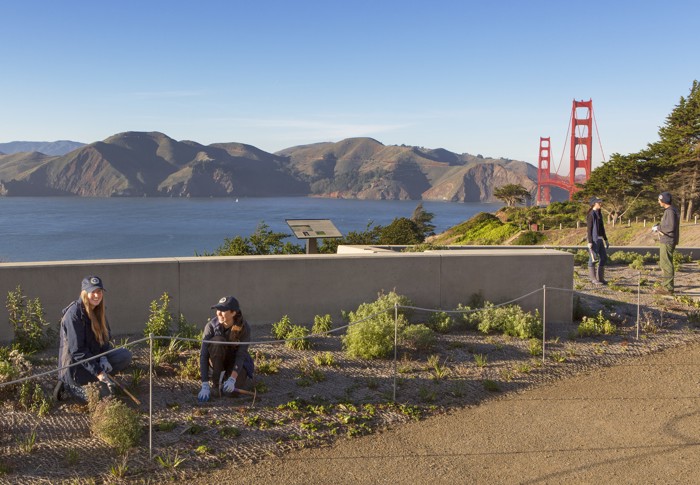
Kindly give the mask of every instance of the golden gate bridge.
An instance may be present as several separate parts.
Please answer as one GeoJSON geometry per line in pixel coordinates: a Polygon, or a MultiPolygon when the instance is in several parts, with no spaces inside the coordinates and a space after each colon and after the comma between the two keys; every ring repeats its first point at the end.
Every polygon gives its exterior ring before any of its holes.
{"type": "Polygon", "coordinates": [[[548,205],[551,201],[551,188],[556,187],[569,193],[569,200],[572,200],[573,194],[580,190],[582,185],[589,180],[591,171],[593,139],[592,133],[594,126],[604,163],[605,159],[593,111],[592,100],[584,101],[578,101],[574,99],[573,103],[568,131],[566,137],[569,141],[569,172],[566,176],[558,174],[563,161],[566,145],[556,169],[551,171],[551,146],[550,137],[540,137],[540,141],[538,161],[538,175],[537,192],[535,198],[537,205],[548,205]]]}

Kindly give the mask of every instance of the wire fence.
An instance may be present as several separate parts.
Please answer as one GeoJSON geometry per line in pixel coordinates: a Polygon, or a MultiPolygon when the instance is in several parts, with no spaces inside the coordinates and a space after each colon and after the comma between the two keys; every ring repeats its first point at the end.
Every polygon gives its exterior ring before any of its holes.
{"type": "MultiPolygon", "coordinates": [[[[392,310],[394,314],[394,336],[393,357],[390,364],[391,370],[391,401],[396,403],[400,391],[399,381],[400,377],[398,352],[400,347],[399,332],[399,312],[403,310],[427,313],[445,313],[451,315],[465,315],[486,311],[482,308],[445,310],[438,308],[429,308],[416,306],[395,304],[393,309],[379,312],[327,331],[314,333],[301,337],[285,339],[264,339],[247,342],[204,341],[200,339],[185,338],[177,336],[158,336],[150,335],[118,346],[111,350],[61,368],[56,368],[0,384],[0,390],[5,387],[21,384],[31,380],[49,377],[61,371],[101,357],[119,348],[136,348],[142,345],[147,345],[148,370],[148,402],[147,406],[148,420],[148,460],[152,461],[154,457],[153,451],[154,415],[154,378],[158,377],[154,364],[154,356],[155,342],[159,340],[167,340],[171,342],[187,342],[199,345],[211,343],[219,345],[239,345],[243,343],[251,347],[270,348],[286,345],[291,341],[327,337],[346,331],[351,327],[362,324],[392,310]]],[[[547,294],[551,292],[564,292],[582,295],[584,294],[569,288],[548,287],[544,285],[512,300],[493,305],[496,308],[516,304],[541,293],[541,299],[537,309],[541,311],[542,325],[542,365],[546,364],[548,353],[547,345],[549,328],[547,320],[547,294]]],[[[639,296],[643,278],[641,272],[637,276],[637,316],[635,324],[636,340],[640,339],[640,325],[641,303],[639,296]]],[[[287,396],[291,393],[287,390],[279,390],[278,397],[287,396]]],[[[274,397],[276,393],[265,393],[266,398],[274,397]]],[[[250,406],[255,408],[255,399],[250,406]]],[[[157,404],[162,406],[162,400],[157,404]]]]}

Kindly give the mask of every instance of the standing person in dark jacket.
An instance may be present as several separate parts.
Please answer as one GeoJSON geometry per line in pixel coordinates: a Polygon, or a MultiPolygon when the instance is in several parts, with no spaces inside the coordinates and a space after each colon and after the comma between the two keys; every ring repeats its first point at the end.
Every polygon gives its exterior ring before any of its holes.
{"type": "Polygon", "coordinates": [[[660,224],[653,226],[652,231],[659,233],[660,249],[660,255],[659,264],[663,274],[663,279],[661,285],[656,291],[657,293],[671,295],[674,293],[674,281],[675,271],[673,261],[673,255],[676,247],[679,241],[680,216],[678,211],[672,204],[672,195],[668,192],[663,192],[658,197],[658,204],[665,209],[660,224]]]}
{"type": "Polygon", "coordinates": [[[87,276],[82,280],[80,297],[64,309],[60,329],[59,352],[59,369],[111,350],[105,355],[59,371],[59,380],[54,391],[54,399],[60,400],[65,390],[82,400],[87,401],[87,395],[82,386],[92,382],[100,382],[103,393],[112,393],[113,389],[109,385],[109,373],[122,371],[131,363],[132,355],[130,351],[124,348],[115,349],[110,342],[111,332],[105,313],[104,294],[105,290],[102,280],[96,276],[87,276]]]}
{"type": "Polygon", "coordinates": [[[590,281],[595,285],[604,285],[608,283],[604,278],[604,270],[607,260],[607,254],[606,250],[609,246],[608,240],[605,231],[601,208],[602,199],[595,197],[590,199],[589,208],[586,219],[587,223],[587,240],[589,251],[589,259],[588,264],[590,281]],[[593,258],[597,254],[597,261],[593,258]]]}
{"type": "Polygon", "coordinates": [[[248,344],[251,334],[250,325],[244,320],[238,301],[232,296],[220,298],[218,303],[211,307],[216,310],[216,315],[205,326],[200,356],[201,389],[198,395],[199,402],[207,402],[210,398],[212,387],[209,382],[209,373],[212,369],[213,389],[221,396],[221,392],[233,394],[237,388],[242,389],[246,386],[248,379],[252,379],[254,370],[254,363],[248,351],[248,344]],[[241,342],[237,345],[210,343],[206,341],[221,342],[241,342]]]}

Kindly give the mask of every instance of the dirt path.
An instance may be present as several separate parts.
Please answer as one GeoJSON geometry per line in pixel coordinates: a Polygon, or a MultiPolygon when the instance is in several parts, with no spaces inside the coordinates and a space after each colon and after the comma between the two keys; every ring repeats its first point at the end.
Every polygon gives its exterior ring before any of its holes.
{"type": "Polygon", "coordinates": [[[629,360],[624,364],[598,370],[475,406],[357,439],[339,441],[330,447],[300,450],[244,467],[220,470],[194,483],[281,483],[290,484],[331,483],[614,483],[698,483],[700,470],[700,342],[659,353],[629,360]]]}

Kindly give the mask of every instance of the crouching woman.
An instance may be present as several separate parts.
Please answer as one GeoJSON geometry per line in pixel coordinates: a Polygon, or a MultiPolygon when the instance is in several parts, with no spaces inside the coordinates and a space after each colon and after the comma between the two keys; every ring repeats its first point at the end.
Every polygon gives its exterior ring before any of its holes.
{"type": "Polygon", "coordinates": [[[200,354],[201,389],[198,395],[198,401],[203,402],[209,401],[212,390],[220,396],[222,392],[229,394],[235,394],[236,389],[244,389],[248,387],[248,382],[253,378],[254,364],[248,350],[251,334],[250,325],[244,320],[238,301],[232,296],[220,298],[218,303],[210,307],[216,310],[216,314],[205,326],[200,354]],[[240,344],[225,344],[216,342],[240,342],[240,344]],[[210,387],[209,378],[210,371],[212,376],[212,383],[210,387]]]}
{"type": "Polygon", "coordinates": [[[92,382],[101,382],[101,395],[113,393],[114,390],[110,384],[109,374],[126,369],[132,360],[132,354],[128,349],[122,348],[115,349],[110,342],[111,332],[105,312],[104,294],[105,290],[102,280],[96,276],[87,276],[82,280],[80,297],[64,309],[60,329],[59,352],[59,381],[54,390],[54,399],[59,400],[68,393],[83,401],[87,401],[87,394],[83,386],[92,382]],[[86,360],[108,351],[110,352],[98,358],[86,360]]]}

